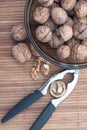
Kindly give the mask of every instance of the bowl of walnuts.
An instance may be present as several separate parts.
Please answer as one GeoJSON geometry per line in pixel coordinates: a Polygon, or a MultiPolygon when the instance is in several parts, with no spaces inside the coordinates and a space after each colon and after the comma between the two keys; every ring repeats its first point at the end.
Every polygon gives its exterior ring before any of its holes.
{"type": "Polygon", "coordinates": [[[86,68],[87,66],[87,0],[71,0],[73,1],[67,0],[27,0],[26,2],[24,18],[25,20],[25,25],[27,34],[29,39],[31,43],[39,54],[44,58],[49,61],[55,65],[60,66],[66,68],[86,68]]]}

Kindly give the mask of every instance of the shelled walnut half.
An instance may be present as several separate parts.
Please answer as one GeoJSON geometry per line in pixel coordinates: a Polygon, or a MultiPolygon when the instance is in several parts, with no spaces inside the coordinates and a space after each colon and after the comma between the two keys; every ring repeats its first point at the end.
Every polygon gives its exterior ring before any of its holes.
{"type": "Polygon", "coordinates": [[[64,94],[66,90],[66,86],[64,82],[60,81],[56,81],[52,83],[50,87],[50,93],[53,97],[58,98],[64,95],[64,94]]]}

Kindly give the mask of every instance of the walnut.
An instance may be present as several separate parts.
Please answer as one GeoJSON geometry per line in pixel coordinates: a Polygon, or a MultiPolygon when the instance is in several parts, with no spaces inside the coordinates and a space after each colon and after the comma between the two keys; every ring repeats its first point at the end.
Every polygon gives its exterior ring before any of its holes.
{"type": "Polygon", "coordinates": [[[18,61],[22,63],[23,63],[30,60],[31,56],[31,53],[29,49],[26,44],[22,43],[19,43],[13,47],[12,50],[13,55],[17,61],[18,61]]]}
{"type": "Polygon", "coordinates": [[[79,22],[80,22],[87,25],[87,16],[84,17],[80,19],[79,18],[79,22]]]}
{"type": "Polygon", "coordinates": [[[39,79],[38,74],[35,68],[32,68],[31,75],[32,79],[36,81],[37,80],[39,79]]]}
{"type": "Polygon", "coordinates": [[[73,19],[70,17],[68,17],[68,20],[64,23],[67,25],[73,27],[74,23],[73,19]]]}
{"type": "Polygon", "coordinates": [[[48,75],[50,70],[50,66],[49,65],[44,63],[44,64],[41,65],[41,71],[43,75],[47,76],[48,75]]]}
{"type": "Polygon", "coordinates": [[[34,66],[37,72],[40,72],[41,64],[41,57],[37,57],[36,62],[35,60],[35,65],[34,66]]]}
{"type": "Polygon", "coordinates": [[[53,97],[58,98],[62,96],[63,96],[66,91],[66,86],[64,82],[60,81],[57,81],[53,82],[50,86],[50,93],[53,97]]]}
{"type": "Polygon", "coordinates": [[[57,56],[61,59],[65,59],[69,57],[70,55],[70,50],[69,46],[65,45],[61,45],[57,50],[56,53],[57,51],[57,56]]]}
{"type": "Polygon", "coordinates": [[[85,39],[82,41],[82,45],[83,45],[87,46],[87,39],[85,39]]]}
{"type": "Polygon", "coordinates": [[[38,0],[39,3],[43,6],[48,7],[52,5],[54,1],[55,0],[38,0]]]}
{"type": "Polygon", "coordinates": [[[73,29],[75,38],[82,40],[86,38],[87,38],[87,25],[79,22],[75,24],[74,23],[73,29]]]}
{"type": "Polygon", "coordinates": [[[54,32],[51,39],[49,42],[50,47],[53,48],[58,48],[58,46],[62,45],[64,43],[61,38],[58,38],[58,37],[54,32]]]}
{"type": "Polygon", "coordinates": [[[56,26],[55,24],[50,17],[48,20],[44,25],[50,28],[52,32],[53,31],[57,28],[57,24],[56,26]]]}
{"type": "Polygon", "coordinates": [[[72,59],[75,61],[73,62],[80,63],[87,61],[87,47],[83,45],[79,44],[81,45],[77,44],[73,47],[72,52],[72,59]]]}
{"type": "Polygon", "coordinates": [[[59,7],[59,4],[56,2],[55,2],[51,5],[51,9],[56,8],[54,7],[59,7]]]}
{"type": "Polygon", "coordinates": [[[37,7],[36,8],[33,14],[33,17],[35,21],[41,24],[45,23],[48,19],[50,15],[50,9],[45,7],[39,6],[37,7]]]}
{"type": "Polygon", "coordinates": [[[41,56],[39,54],[35,49],[31,43],[30,45],[30,49],[33,55],[34,56],[36,57],[41,56]]]}
{"type": "Polygon", "coordinates": [[[65,42],[72,38],[73,34],[73,32],[72,27],[69,26],[65,24],[66,25],[64,25],[59,28],[59,32],[62,38],[65,42]],[[67,33],[66,34],[66,32],[67,32],[67,33]]]}
{"type": "Polygon", "coordinates": [[[35,35],[36,33],[36,38],[43,43],[49,42],[50,41],[52,37],[52,33],[50,28],[46,26],[42,25],[44,26],[39,26],[36,30],[35,35]]]}
{"type": "Polygon", "coordinates": [[[86,16],[87,14],[87,2],[83,0],[79,0],[75,6],[75,11],[78,18],[81,18],[86,16]]]}
{"type": "Polygon", "coordinates": [[[11,32],[14,39],[14,40],[19,41],[23,41],[27,39],[26,29],[25,29],[24,25],[14,25],[12,28],[11,32]]]}
{"type": "Polygon", "coordinates": [[[51,12],[51,16],[53,20],[55,23],[55,24],[59,25],[63,24],[67,21],[68,17],[66,11],[63,9],[59,7],[54,7],[56,8],[53,8],[51,12]]]}
{"type": "Polygon", "coordinates": [[[80,44],[80,43],[77,39],[74,38],[70,39],[67,43],[67,44],[70,48],[72,51],[72,49],[76,44],[80,44]]]}
{"type": "Polygon", "coordinates": [[[62,8],[68,11],[72,10],[74,8],[77,1],[75,0],[61,0],[61,4],[62,8]]]}
{"type": "Polygon", "coordinates": [[[60,3],[61,0],[54,0],[55,2],[60,3]]]}

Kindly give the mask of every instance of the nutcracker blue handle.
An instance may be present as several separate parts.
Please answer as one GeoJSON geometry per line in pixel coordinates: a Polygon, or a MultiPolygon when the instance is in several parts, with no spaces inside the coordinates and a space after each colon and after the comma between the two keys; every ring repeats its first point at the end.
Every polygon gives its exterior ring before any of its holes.
{"type": "Polygon", "coordinates": [[[42,97],[44,95],[38,90],[34,91],[36,92],[30,94],[23,99],[14,106],[4,117],[1,121],[3,123],[4,123],[10,119],[18,114],[31,105],[42,97]]]}
{"type": "Polygon", "coordinates": [[[48,105],[37,119],[30,129],[28,130],[41,130],[41,129],[46,123],[52,115],[56,108],[52,103],[51,101],[48,105]]]}

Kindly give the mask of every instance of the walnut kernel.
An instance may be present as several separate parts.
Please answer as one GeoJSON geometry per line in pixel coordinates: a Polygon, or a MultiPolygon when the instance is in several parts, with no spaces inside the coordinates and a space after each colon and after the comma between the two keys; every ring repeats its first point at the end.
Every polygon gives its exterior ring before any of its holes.
{"type": "Polygon", "coordinates": [[[42,64],[41,67],[41,71],[43,75],[47,76],[49,74],[50,68],[48,64],[42,64]]]}
{"type": "Polygon", "coordinates": [[[64,95],[64,94],[66,90],[66,86],[64,82],[60,81],[56,81],[52,83],[50,87],[50,93],[53,97],[58,98],[64,95]]]}

